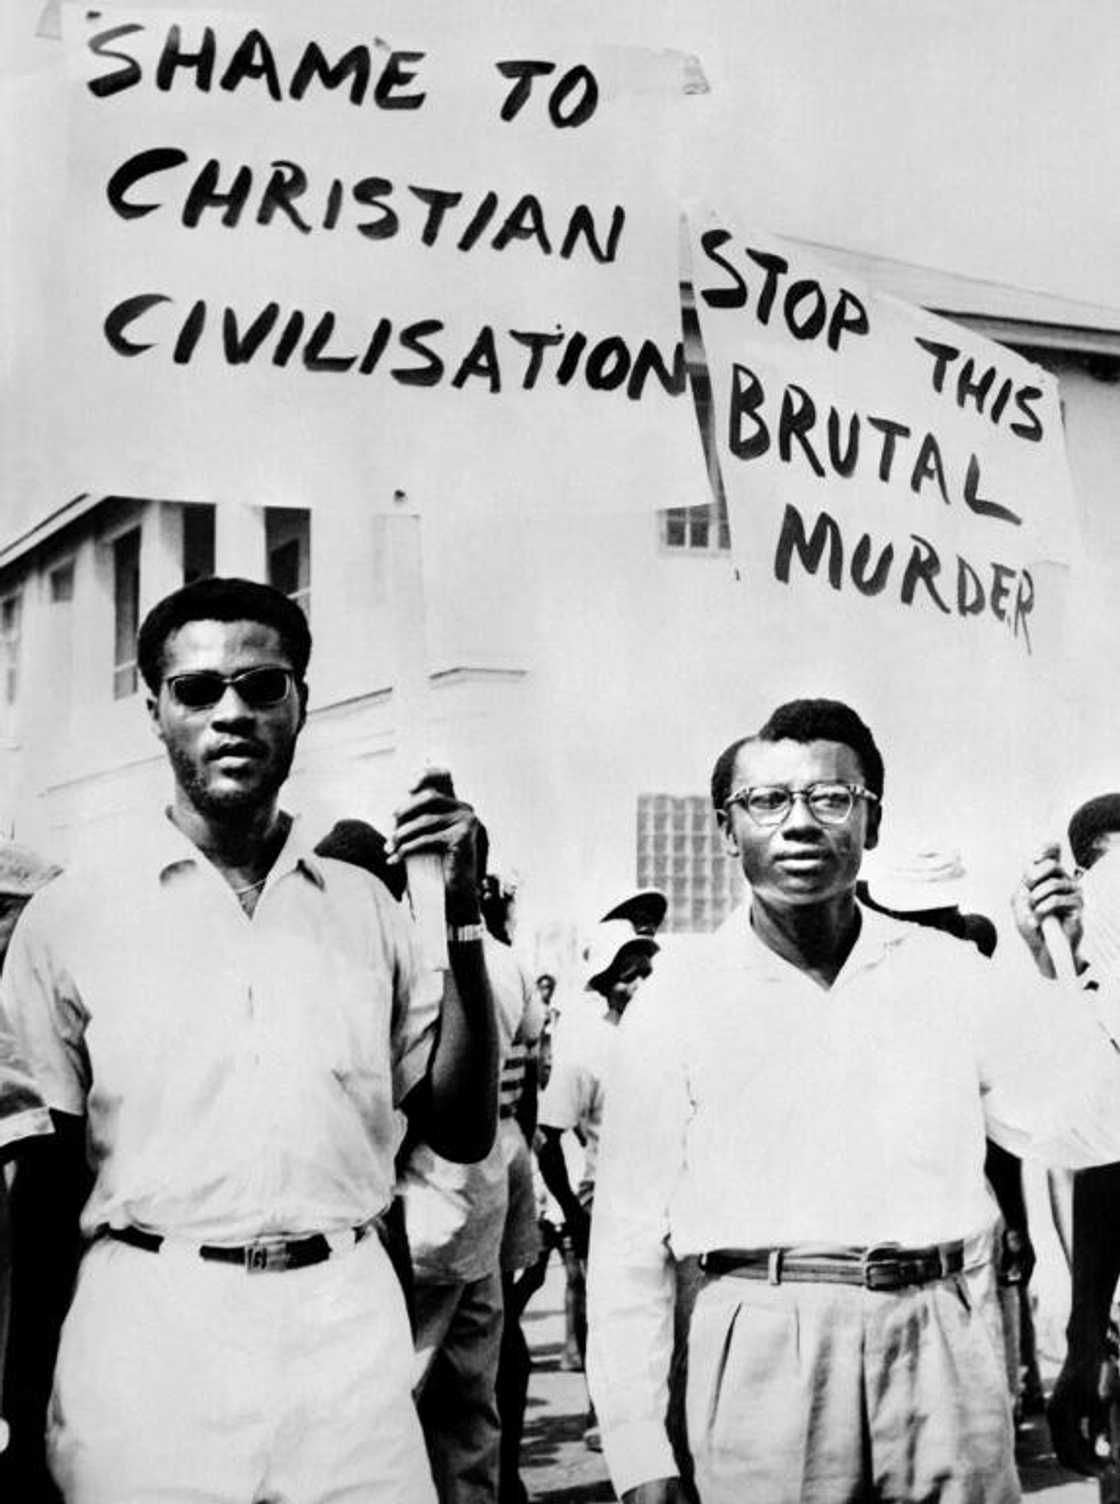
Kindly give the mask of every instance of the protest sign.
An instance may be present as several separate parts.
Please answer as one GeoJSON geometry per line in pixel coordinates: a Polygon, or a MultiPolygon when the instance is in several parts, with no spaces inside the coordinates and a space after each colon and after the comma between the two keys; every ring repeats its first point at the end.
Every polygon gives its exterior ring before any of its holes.
{"type": "Polygon", "coordinates": [[[940,623],[930,641],[958,654],[999,634],[1028,654],[1040,635],[1060,632],[1059,592],[1042,588],[1045,564],[1068,562],[1075,535],[1071,484],[1065,454],[1057,383],[1048,373],[1004,347],[875,290],[830,267],[796,243],[694,215],[691,242],[696,303],[715,402],[714,426],[730,514],[732,545],[746,580],[774,580],[789,590],[790,609],[831,596],[832,619],[859,618],[873,633],[906,634],[917,616],[940,623]]]}
{"type": "Polygon", "coordinates": [[[730,523],[739,628],[726,635],[744,697],[772,703],[804,695],[846,699],[873,727],[889,769],[911,769],[911,777],[889,787],[883,839],[890,855],[953,846],[966,852],[980,891],[1000,893],[1048,824],[1040,791],[1057,786],[1068,741],[1065,651],[1069,577],[1080,550],[1056,381],[1013,351],[880,292],[801,246],[704,207],[690,214],[691,278],[712,393],[711,431],[730,523]],[[1003,831],[1007,847],[988,849],[981,832],[1003,831]]]}
{"type": "Polygon", "coordinates": [[[414,497],[531,509],[673,504],[703,481],[687,388],[679,315],[674,103],[684,97],[684,58],[542,40],[474,9],[469,27],[409,21],[406,9],[322,7],[297,19],[235,12],[66,5],[64,23],[70,84],[70,298],[59,352],[74,484],[93,491],[310,506],[345,505],[405,489],[414,497]]]}

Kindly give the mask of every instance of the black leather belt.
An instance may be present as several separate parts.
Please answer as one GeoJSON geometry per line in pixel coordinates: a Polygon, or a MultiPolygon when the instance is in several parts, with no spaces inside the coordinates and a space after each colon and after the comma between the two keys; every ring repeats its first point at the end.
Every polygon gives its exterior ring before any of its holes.
{"type": "MultiPolygon", "coordinates": [[[[204,1260],[241,1266],[249,1273],[283,1271],[307,1267],[326,1261],[338,1250],[326,1235],[318,1233],[295,1239],[271,1238],[235,1246],[213,1245],[186,1245],[187,1249],[204,1260]]],[[[163,1236],[130,1226],[119,1228],[106,1226],[101,1231],[111,1239],[147,1251],[159,1253],[167,1241],[163,1236]]],[[[373,1223],[366,1223],[348,1230],[345,1236],[351,1240],[345,1247],[352,1247],[362,1239],[373,1223]]]]}
{"type": "Polygon", "coordinates": [[[960,1272],[964,1266],[964,1244],[960,1241],[910,1249],[887,1243],[866,1248],[805,1248],[717,1249],[700,1255],[700,1267],[708,1276],[730,1275],[777,1284],[792,1282],[817,1282],[859,1285],[875,1291],[893,1291],[929,1284],[960,1272]]]}

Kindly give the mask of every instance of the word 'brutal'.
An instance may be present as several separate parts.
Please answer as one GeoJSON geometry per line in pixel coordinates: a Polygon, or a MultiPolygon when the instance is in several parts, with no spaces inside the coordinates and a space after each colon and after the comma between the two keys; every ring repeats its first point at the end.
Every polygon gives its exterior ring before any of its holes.
{"type": "MultiPolygon", "coordinates": [[[[734,362],[729,410],[728,446],[735,458],[749,462],[766,454],[776,440],[777,456],[788,465],[796,454],[818,479],[826,478],[826,462],[833,475],[846,479],[873,465],[879,481],[888,485],[901,471],[915,496],[932,486],[944,504],[951,505],[950,483],[940,441],[929,430],[916,435],[908,424],[877,414],[842,413],[834,404],[821,411],[808,391],[793,382],[785,385],[777,402],[770,401],[760,377],[747,367],[734,362]]],[[[981,495],[981,465],[974,451],[951,489],[971,512],[1019,527],[1021,516],[1005,504],[981,495]]]]}

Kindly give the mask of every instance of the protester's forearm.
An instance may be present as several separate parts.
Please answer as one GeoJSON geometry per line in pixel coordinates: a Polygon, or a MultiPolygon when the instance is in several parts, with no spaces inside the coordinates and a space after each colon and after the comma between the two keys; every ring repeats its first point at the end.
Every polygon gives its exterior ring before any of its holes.
{"type": "Polygon", "coordinates": [[[538,1153],[538,1162],[546,1187],[554,1197],[568,1220],[578,1219],[582,1209],[570,1183],[567,1167],[559,1134],[546,1131],[544,1139],[538,1153]]]}
{"type": "Polygon", "coordinates": [[[1009,1227],[1025,1230],[1027,1226],[1027,1216],[1022,1183],[1022,1161],[998,1144],[989,1139],[986,1146],[985,1173],[995,1195],[1003,1219],[1009,1227]]]}
{"type": "Polygon", "coordinates": [[[538,1099],[537,1063],[535,1059],[530,1059],[526,1062],[523,1088],[515,1112],[515,1117],[528,1144],[532,1144],[537,1129],[538,1099]]]}
{"type": "Polygon", "coordinates": [[[60,1331],[70,1300],[82,1246],[78,1223],[80,1208],[89,1190],[90,1176],[85,1160],[84,1119],[53,1112],[54,1136],[29,1145],[19,1157],[11,1193],[12,1241],[12,1297],[6,1414],[12,1430],[12,1446],[32,1472],[39,1461],[46,1425],[46,1411],[60,1331]]]}
{"type": "Polygon", "coordinates": [[[445,990],[438,1037],[424,1088],[422,1134],[436,1152],[456,1162],[473,1162],[485,1157],[493,1143],[497,1124],[498,1044],[496,1021],[481,941],[450,942],[451,971],[445,990]]]}
{"type": "Polygon", "coordinates": [[[1117,1198],[1120,1194],[1120,1165],[1114,1164],[1081,1171],[1074,1180],[1073,1218],[1075,1253],[1072,1284],[1069,1329],[1070,1344],[1080,1351],[1099,1351],[1102,1346],[1111,1304],[1120,1274],[1120,1237],[1116,1215],[1117,1198]]]}

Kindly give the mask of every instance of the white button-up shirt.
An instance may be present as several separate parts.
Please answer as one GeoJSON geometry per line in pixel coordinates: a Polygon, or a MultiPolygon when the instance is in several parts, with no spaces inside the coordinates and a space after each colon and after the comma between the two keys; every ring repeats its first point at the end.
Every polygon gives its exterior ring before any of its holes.
{"type": "Polygon", "coordinates": [[[605,1000],[596,994],[587,994],[587,1001],[566,1009],[554,1036],[551,1074],[540,1100],[538,1122],[541,1128],[575,1132],[585,1148],[579,1189],[586,1194],[595,1186],[598,1151],[605,1101],[604,1086],[620,1026],[610,1013],[605,1000]]]}
{"type": "Polygon", "coordinates": [[[699,956],[664,957],[622,1021],[609,1081],[593,1223],[589,1287],[589,1374],[615,1490],[676,1472],[663,1426],[672,1335],[673,1280],[668,1259],[719,1248],[896,1243],[913,1246],[965,1237],[989,1229],[995,1211],[983,1175],[986,1133],[1017,1154],[1073,1165],[1120,1159],[1120,1009],[1116,997],[1075,992],[984,958],[958,940],[863,909],[861,933],[841,972],[827,991],[756,938],[744,910],[736,911],[699,956]]]}
{"type": "Polygon", "coordinates": [[[70,871],[32,900],[16,928],[0,988],[0,995],[47,1103],[61,1112],[86,1115],[95,1185],[82,1217],[83,1232],[127,1224],[197,1242],[236,1244],[265,1236],[336,1230],[360,1223],[382,1209],[390,1199],[399,1129],[395,1107],[425,1071],[442,992],[439,974],[420,972],[408,918],[378,881],[359,868],[314,855],[295,822],[249,919],[222,875],[165,818],[94,866],[70,871]]]}

